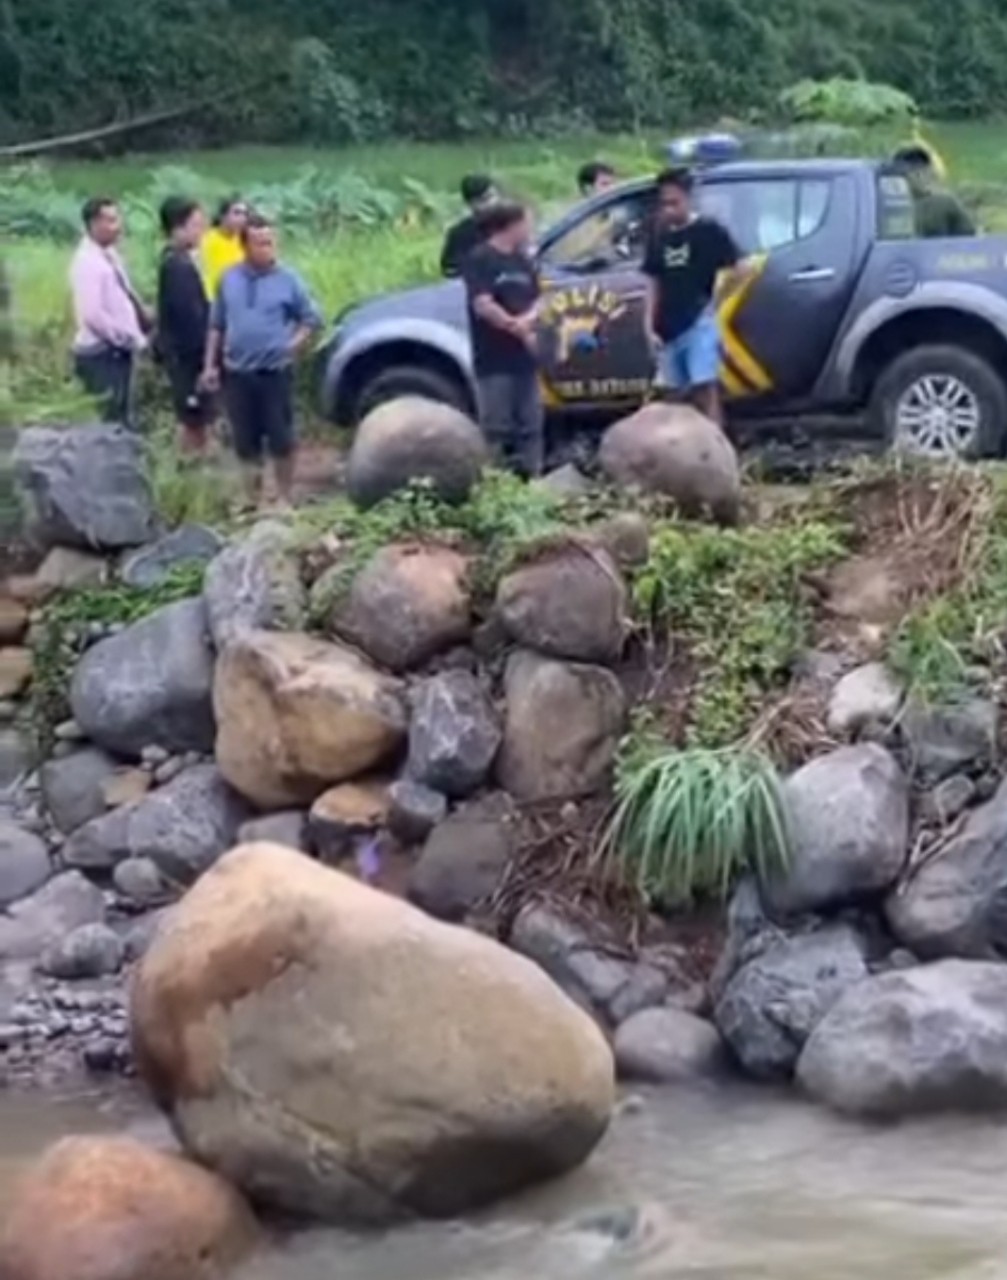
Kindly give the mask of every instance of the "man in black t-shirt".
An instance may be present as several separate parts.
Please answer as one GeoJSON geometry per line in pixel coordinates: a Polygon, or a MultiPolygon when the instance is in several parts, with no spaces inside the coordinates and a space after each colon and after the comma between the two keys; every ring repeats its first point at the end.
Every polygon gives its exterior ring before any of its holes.
{"type": "Polygon", "coordinates": [[[478,381],[481,425],[489,443],[499,459],[526,478],[542,473],[544,448],[544,415],[539,391],[536,355],[536,324],[540,288],[537,271],[527,251],[531,231],[527,212],[522,205],[504,201],[486,209],[479,220],[482,243],[468,255],[463,267],[468,300],[475,373],[478,381]]]}
{"type": "Polygon", "coordinates": [[[452,278],[461,275],[466,256],[480,243],[481,235],[479,220],[481,213],[498,198],[494,181],[485,174],[470,174],[463,179],[461,185],[461,196],[469,210],[468,215],[452,226],[447,233],[442,250],[441,261],[441,270],[444,277],[452,278]]]}
{"type": "Polygon", "coordinates": [[[692,207],[692,175],[685,169],[669,169],[659,175],[657,212],[643,266],[649,285],[645,316],[648,337],[656,354],[660,379],[669,390],[686,394],[701,412],[721,424],[722,412],[719,388],[720,338],[715,309],[716,296],[738,285],[748,270],[731,235],[719,222],[695,214],[692,207]]]}

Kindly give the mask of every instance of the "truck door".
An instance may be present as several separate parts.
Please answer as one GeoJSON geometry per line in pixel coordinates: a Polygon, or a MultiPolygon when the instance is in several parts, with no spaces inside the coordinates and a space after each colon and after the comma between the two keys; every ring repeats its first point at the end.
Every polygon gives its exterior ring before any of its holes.
{"type": "Polygon", "coordinates": [[[810,393],[827,359],[855,285],[858,202],[854,179],[844,174],[706,180],[699,192],[702,209],[729,227],[743,252],[751,257],[757,273],[719,308],[724,350],[722,381],[731,399],[798,400],[810,393]]]}

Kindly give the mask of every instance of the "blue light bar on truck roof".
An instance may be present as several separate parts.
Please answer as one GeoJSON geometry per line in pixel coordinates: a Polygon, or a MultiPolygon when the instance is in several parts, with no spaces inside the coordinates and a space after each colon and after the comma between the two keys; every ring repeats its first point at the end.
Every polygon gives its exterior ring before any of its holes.
{"type": "Polygon", "coordinates": [[[669,163],[705,167],[726,163],[738,159],[742,154],[744,149],[742,141],[734,135],[725,133],[714,133],[704,135],[686,136],[675,139],[666,146],[666,157],[669,163]]]}

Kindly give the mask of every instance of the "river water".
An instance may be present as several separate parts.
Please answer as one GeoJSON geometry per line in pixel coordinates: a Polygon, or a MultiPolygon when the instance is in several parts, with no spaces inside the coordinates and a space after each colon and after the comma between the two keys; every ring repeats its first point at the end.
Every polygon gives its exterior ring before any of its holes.
{"type": "MultiPolygon", "coordinates": [[[[333,1230],[309,1231],[250,1264],[242,1280],[704,1280],[1007,1280],[1007,1124],[990,1119],[957,1117],[888,1127],[865,1127],[836,1119],[787,1095],[740,1087],[708,1092],[667,1091],[635,1095],[621,1110],[608,1137],[587,1166],[572,1177],[461,1224],[431,1224],[360,1236],[333,1230]]],[[[93,1099],[64,1104],[0,1094],[0,1206],[13,1176],[25,1159],[61,1133],[125,1129],[154,1142],[165,1140],[160,1123],[120,1102],[108,1107],[93,1099]]]]}

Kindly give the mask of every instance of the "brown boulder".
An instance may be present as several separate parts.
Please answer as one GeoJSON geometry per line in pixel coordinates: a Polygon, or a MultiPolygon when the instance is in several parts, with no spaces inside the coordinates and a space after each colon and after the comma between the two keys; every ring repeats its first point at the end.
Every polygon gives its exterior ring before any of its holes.
{"type": "Polygon", "coordinates": [[[308,823],[309,842],[313,850],[326,861],[336,861],[353,853],[353,838],[377,831],[386,824],[390,807],[389,784],[386,780],[366,780],[341,784],[324,792],[314,803],[310,811],[308,823]]]}
{"type": "Polygon", "coordinates": [[[59,1141],[31,1168],[13,1192],[0,1238],[0,1275],[5,1280],[217,1280],[255,1246],[257,1235],[256,1223],[241,1196],[217,1176],[178,1157],[150,1149],[127,1137],[76,1137],[59,1141]]]}
{"type": "Polygon", "coordinates": [[[514,796],[525,801],[572,798],[594,792],[604,783],[613,761],[623,729],[626,709],[623,691],[616,677],[608,669],[547,659],[524,651],[510,657],[505,674],[506,718],[503,744],[496,767],[501,785],[514,796]]]}
{"type": "Polygon", "coordinates": [[[595,1026],[533,965],[484,936],[435,921],[409,905],[277,845],[249,845],[231,852],[200,880],[162,926],[133,983],[132,1036],[139,1067],[190,1153],[263,1202],[303,1215],[335,1220],[385,1220],[402,1215],[452,1216],[571,1168],[584,1160],[605,1131],[614,1100],[611,1052],[595,1026]]]}
{"type": "Polygon", "coordinates": [[[337,602],[328,619],[335,633],[361,648],[373,660],[394,671],[401,672],[420,666],[438,653],[467,639],[471,629],[470,600],[466,585],[468,561],[455,551],[444,547],[412,545],[392,545],[381,550],[354,579],[346,598],[337,602]]]}
{"type": "Polygon", "coordinates": [[[399,685],[349,649],[297,633],[251,632],[236,639],[217,660],[213,701],[218,725],[217,763],[228,782],[261,809],[282,809],[310,803],[327,788],[372,769],[394,754],[405,739],[407,719],[399,685]]]}
{"type": "Polygon", "coordinates": [[[720,523],[734,524],[740,515],[741,485],[737,454],[724,434],[716,424],[688,405],[650,404],[612,426],[603,437],[598,459],[606,477],[617,486],[671,497],[688,517],[699,517],[709,514],[720,523]]]}
{"type": "Polygon", "coordinates": [[[618,659],[624,640],[627,610],[627,594],[623,580],[612,558],[602,548],[570,543],[507,575],[500,583],[495,607],[510,637],[520,645],[551,656],[579,661],[609,663],[618,659]]]}
{"type": "Polygon", "coordinates": [[[0,644],[18,644],[22,639],[28,627],[28,611],[25,604],[9,595],[0,597],[0,644]]]}
{"type": "Polygon", "coordinates": [[[0,648],[0,698],[8,698],[15,697],[22,693],[31,681],[33,669],[33,657],[31,649],[16,647],[0,648]]]}

